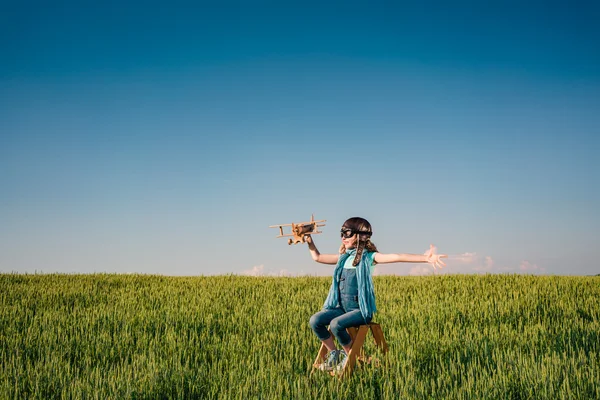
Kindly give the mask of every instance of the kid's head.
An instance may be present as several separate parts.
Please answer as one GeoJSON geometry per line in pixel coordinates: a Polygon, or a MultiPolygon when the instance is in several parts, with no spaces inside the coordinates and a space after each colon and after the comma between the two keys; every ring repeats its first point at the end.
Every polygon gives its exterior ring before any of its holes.
{"type": "Polygon", "coordinates": [[[355,258],[355,263],[358,263],[363,250],[366,247],[368,251],[377,251],[375,245],[371,242],[372,228],[370,223],[366,219],[358,217],[354,217],[345,221],[340,231],[342,242],[340,249],[340,253],[344,253],[350,249],[357,248],[357,254],[355,258]]]}

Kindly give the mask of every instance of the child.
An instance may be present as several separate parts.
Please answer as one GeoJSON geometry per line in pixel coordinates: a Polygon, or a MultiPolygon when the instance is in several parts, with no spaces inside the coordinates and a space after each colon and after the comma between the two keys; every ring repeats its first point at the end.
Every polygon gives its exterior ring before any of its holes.
{"type": "Polygon", "coordinates": [[[329,351],[326,361],[320,365],[319,369],[326,371],[334,370],[339,371],[343,370],[347,359],[347,355],[352,347],[352,340],[346,329],[368,323],[372,320],[373,315],[376,311],[374,290],[372,276],[375,264],[402,262],[426,262],[440,268],[446,264],[440,259],[448,256],[435,254],[433,244],[424,255],[410,254],[385,254],[379,253],[375,245],[371,242],[372,228],[368,221],[359,217],[355,217],[346,220],[341,229],[342,243],[338,254],[320,254],[311,237],[307,236],[308,247],[312,257],[317,262],[335,265],[332,284],[322,310],[310,317],[310,326],[329,351]],[[327,329],[327,324],[343,349],[338,351],[333,338],[327,329]]]}

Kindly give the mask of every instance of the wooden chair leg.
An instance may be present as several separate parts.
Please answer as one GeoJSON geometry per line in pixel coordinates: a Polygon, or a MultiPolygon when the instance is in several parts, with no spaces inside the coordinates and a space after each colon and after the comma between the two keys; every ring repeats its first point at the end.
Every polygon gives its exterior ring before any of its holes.
{"type": "Polygon", "coordinates": [[[353,342],[352,347],[349,354],[347,355],[348,359],[344,368],[342,372],[343,375],[347,376],[351,375],[352,372],[356,363],[357,358],[362,349],[369,327],[366,325],[362,325],[358,330],[358,332],[353,342]]]}
{"type": "MultiPolygon", "coordinates": [[[[324,344],[322,343],[319,350],[316,358],[313,364],[313,371],[314,373],[314,369],[318,367],[319,365],[325,361],[325,358],[328,352],[328,350],[324,344]]],[[[331,334],[331,330],[329,330],[330,336],[331,334]]]]}
{"type": "Polygon", "coordinates": [[[378,346],[384,355],[388,350],[387,342],[386,342],[380,325],[378,324],[370,324],[370,328],[374,338],[377,348],[378,346]]]}
{"type": "Polygon", "coordinates": [[[322,343],[318,353],[318,354],[313,364],[313,367],[316,367],[322,363],[325,359],[325,357],[328,351],[325,345],[323,344],[322,343]]]}
{"type": "MultiPolygon", "coordinates": [[[[351,337],[352,341],[353,342],[354,342],[358,333],[359,329],[359,327],[351,327],[347,328],[347,331],[351,337]]],[[[361,348],[360,352],[356,354],[359,360],[363,358],[364,354],[364,352],[362,348],[361,348]]]]}

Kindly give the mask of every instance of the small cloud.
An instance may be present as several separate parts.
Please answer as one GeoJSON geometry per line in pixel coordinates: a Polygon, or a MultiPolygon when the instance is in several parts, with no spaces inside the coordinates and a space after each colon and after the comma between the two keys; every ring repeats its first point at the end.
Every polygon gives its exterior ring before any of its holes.
{"type": "Polygon", "coordinates": [[[258,265],[251,268],[252,269],[245,270],[241,272],[241,275],[250,276],[277,276],[281,277],[288,276],[293,276],[292,273],[285,269],[276,270],[266,269],[264,265],[258,265]]]}
{"type": "Polygon", "coordinates": [[[491,256],[480,256],[475,252],[466,252],[456,255],[450,255],[447,262],[449,270],[448,272],[452,271],[454,273],[493,273],[497,269],[494,261],[491,256]]]}
{"type": "Polygon", "coordinates": [[[448,259],[456,262],[469,264],[475,262],[477,259],[477,253],[473,252],[467,252],[457,255],[449,255],[448,259]]]}
{"type": "Polygon", "coordinates": [[[242,271],[241,274],[242,275],[255,276],[259,276],[263,274],[264,269],[264,265],[259,265],[257,266],[253,266],[251,269],[242,271]]]}
{"type": "Polygon", "coordinates": [[[546,268],[540,267],[536,264],[533,264],[528,261],[524,260],[525,261],[522,261],[519,267],[519,271],[524,272],[522,273],[538,274],[542,274],[546,272],[546,268]]]}
{"type": "Polygon", "coordinates": [[[411,268],[408,275],[415,276],[431,275],[434,273],[434,269],[429,265],[416,265],[411,268]]]}
{"type": "Polygon", "coordinates": [[[406,275],[406,270],[401,267],[403,266],[396,264],[376,264],[373,272],[373,276],[392,275],[406,275]]]}
{"type": "Polygon", "coordinates": [[[472,270],[482,273],[489,273],[493,272],[494,268],[494,261],[492,257],[491,256],[487,256],[482,259],[475,259],[473,262],[472,270]]]}

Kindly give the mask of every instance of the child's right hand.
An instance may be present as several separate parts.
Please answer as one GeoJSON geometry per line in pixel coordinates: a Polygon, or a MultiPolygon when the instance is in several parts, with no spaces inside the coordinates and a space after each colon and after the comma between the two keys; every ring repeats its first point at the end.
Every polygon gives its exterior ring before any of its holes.
{"type": "Polygon", "coordinates": [[[307,245],[308,244],[312,244],[313,243],[312,238],[310,234],[306,234],[305,236],[307,245]]]}

